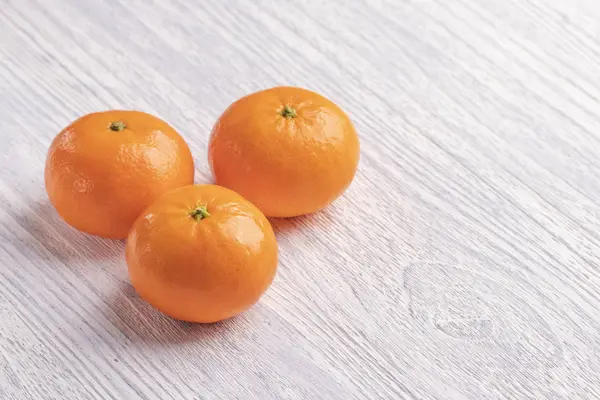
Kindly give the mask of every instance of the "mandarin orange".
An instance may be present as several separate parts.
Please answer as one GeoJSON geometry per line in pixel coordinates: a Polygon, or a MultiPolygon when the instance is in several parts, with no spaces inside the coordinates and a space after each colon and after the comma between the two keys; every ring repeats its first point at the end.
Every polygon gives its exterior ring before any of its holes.
{"type": "Polygon", "coordinates": [[[134,221],[142,211],[160,195],[169,190],[193,183],[194,165],[188,145],[174,129],[161,119],[139,111],[107,111],[85,115],[62,130],[53,141],[48,152],[45,170],[45,184],[49,198],[62,218],[70,225],[82,231],[103,237],[119,239],[125,238],[134,221]]]}
{"type": "Polygon", "coordinates": [[[214,322],[231,317],[251,307],[269,287],[276,273],[278,253],[276,240],[270,223],[259,209],[236,193],[226,188],[214,185],[192,185],[174,190],[162,196],[145,210],[135,223],[129,235],[126,250],[126,255],[131,282],[141,297],[154,307],[173,318],[193,322],[214,322]]]}
{"type": "Polygon", "coordinates": [[[212,131],[209,146],[209,160],[216,183],[231,188],[252,202],[269,217],[290,217],[315,212],[325,207],[342,194],[352,181],[359,161],[359,139],[350,118],[333,102],[315,92],[293,87],[277,87],[248,95],[235,102],[221,115],[212,131]]]}

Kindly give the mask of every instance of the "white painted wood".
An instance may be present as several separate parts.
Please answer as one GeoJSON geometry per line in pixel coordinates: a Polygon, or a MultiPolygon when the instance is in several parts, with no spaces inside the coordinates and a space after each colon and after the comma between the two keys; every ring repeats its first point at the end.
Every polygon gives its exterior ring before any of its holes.
{"type": "Polygon", "coordinates": [[[0,11],[0,399],[599,399],[600,393],[600,5],[596,0],[499,0],[257,1],[156,1],[3,0],[0,11]],[[43,165],[49,141],[70,121],[88,112],[112,108],[135,108],[156,114],[173,124],[189,141],[197,161],[197,182],[210,181],[205,149],[212,124],[229,103],[247,93],[279,84],[299,85],[322,93],[341,105],[353,117],[363,142],[360,170],[348,193],[324,212],[307,218],[274,221],[282,252],[277,280],[261,302],[243,316],[212,326],[183,324],[166,318],[141,301],[128,283],[122,244],[86,236],[65,226],[48,203],[43,186],[43,165]]]}

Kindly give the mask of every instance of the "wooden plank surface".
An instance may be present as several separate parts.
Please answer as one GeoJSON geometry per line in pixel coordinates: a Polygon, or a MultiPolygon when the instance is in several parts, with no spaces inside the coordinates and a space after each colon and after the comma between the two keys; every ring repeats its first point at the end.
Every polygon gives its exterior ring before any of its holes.
{"type": "Polygon", "coordinates": [[[0,9],[0,399],[599,399],[600,389],[600,4],[595,0],[497,0],[257,1],[3,0],[0,9]],[[141,109],[166,119],[184,135],[195,154],[197,182],[211,181],[205,153],[208,135],[215,120],[232,101],[253,91],[281,84],[302,86],[322,93],[342,106],[354,120],[362,143],[360,170],[346,195],[325,211],[307,218],[273,221],[280,243],[280,268],[273,286],[258,305],[240,317],[211,326],[184,324],[166,318],[139,299],[128,282],[121,241],[99,240],[66,227],[49,204],[43,186],[43,166],[49,142],[65,125],[84,113],[113,108],[141,109]]]}

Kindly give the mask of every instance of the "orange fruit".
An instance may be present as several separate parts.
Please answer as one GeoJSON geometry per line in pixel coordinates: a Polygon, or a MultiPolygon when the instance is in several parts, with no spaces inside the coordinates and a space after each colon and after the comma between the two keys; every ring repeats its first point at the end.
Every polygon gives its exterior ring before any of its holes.
{"type": "Polygon", "coordinates": [[[270,223],[259,209],[238,194],[226,188],[214,185],[192,185],[176,189],[162,196],[139,216],[129,234],[126,249],[126,255],[131,282],[141,297],[154,307],[173,318],[193,322],[214,322],[231,317],[249,308],[256,303],[272,282],[276,273],[278,253],[276,240],[270,223]]]}
{"type": "Polygon", "coordinates": [[[48,152],[45,170],[45,184],[49,198],[62,218],[70,225],[84,232],[104,237],[118,239],[125,238],[133,223],[140,213],[161,194],[172,189],[193,183],[194,167],[191,153],[184,139],[168,124],[157,117],[138,111],[107,111],[88,114],[78,119],[62,130],[53,141],[48,152]]]}
{"type": "Polygon", "coordinates": [[[344,192],[354,177],[359,159],[359,141],[354,127],[348,116],[333,102],[318,94],[304,89],[292,87],[277,87],[251,94],[236,101],[221,115],[213,129],[209,145],[209,160],[216,183],[236,191],[260,208],[269,217],[290,217],[314,212],[324,208],[344,192]]]}

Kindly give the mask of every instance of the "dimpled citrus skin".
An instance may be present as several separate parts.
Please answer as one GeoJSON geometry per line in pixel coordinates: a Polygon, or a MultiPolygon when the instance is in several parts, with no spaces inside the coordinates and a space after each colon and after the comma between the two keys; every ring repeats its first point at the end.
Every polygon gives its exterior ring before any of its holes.
{"type": "Polygon", "coordinates": [[[165,122],[154,116],[138,111],[107,111],[85,115],[68,126],[56,136],[49,149],[45,170],[45,184],[49,198],[63,219],[72,226],[84,232],[108,238],[123,239],[140,213],[160,195],[169,190],[193,183],[194,171],[193,160],[188,146],[181,136],[165,122]]]}
{"type": "Polygon", "coordinates": [[[126,255],[131,282],[141,297],[157,309],[174,318],[187,321],[209,323],[229,318],[249,308],[256,303],[272,282],[276,273],[278,252],[276,240],[270,223],[258,208],[231,190],[215,185],[192,185],[174,190],[162,196],[140,215],[129,234],[126,255]]]}
{"type": "Polygon", "coordinates": [[[315,212],[325,207],[343,193],[354,177],[359,159],[359,141],[354,126],[346,114],[333,102],[311,91],[293,87],[277,87],[248,95],[233,103],[218,120],[212,132],[209,145],[209,160],[216,183],[231,188],[255,204],[269,217],[290,217],[315,212]]]}

